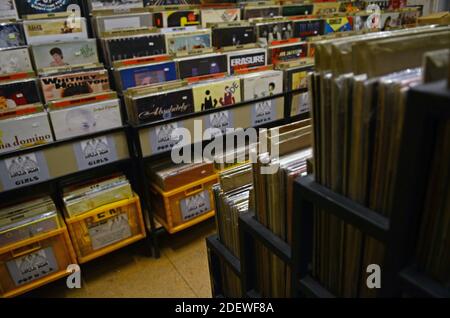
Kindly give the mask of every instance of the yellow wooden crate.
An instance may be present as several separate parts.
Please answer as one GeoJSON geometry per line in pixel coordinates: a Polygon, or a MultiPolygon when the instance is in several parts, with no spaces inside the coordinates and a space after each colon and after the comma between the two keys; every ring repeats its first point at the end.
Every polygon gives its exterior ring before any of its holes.
{"type": "Polygon", "coordinates": [[[72,264],[76,264],[76,256],[74,252],[66,226],[61,219],[61,228],[12,244],[0,248],[0,297],[14,297],[66,276],[68,276],[67,267],[72,264]]]}
{"type": "Polygon", "coordinates": [[[123,200],[108,204],[72,218],[66,218],[66,221],[78,261],[81,264],[104,255],[140,240],[146,237],[146,233],[139,197],[135,194],[133,198],[123,200]]]}
{"type": "Polygon", "coordinates": [[[197,181],[167,192],[165,192],[156,185],[152,183],[150,187],[151,206],[154,211],[155,218],[163,225],[170,234],[176,233],[215,216],[214,203],[214,198],[212,186],[218,182],[217,175],[213,175],[197,181]]]}

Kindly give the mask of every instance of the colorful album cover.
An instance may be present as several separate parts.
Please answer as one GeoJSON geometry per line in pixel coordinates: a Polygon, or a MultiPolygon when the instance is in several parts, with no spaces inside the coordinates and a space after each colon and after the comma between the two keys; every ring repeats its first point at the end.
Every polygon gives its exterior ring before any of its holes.
{"type": "Polygon", "coordinates": [[[166,49],[165,38],[163,34],[145,34],[147,35],[126,36],[110,38],[105,39],[106,53],[106,60],[108,60],[110,65],[115,61],[149,56],[166,54],[166,49]]]}
{"type": "Polygon", "coordinates": [[[31,104],[40,103],[41,102],[38,85],[35,79],[23,81],[0,83],[0,111],[12,110],[19,106],[31,104]]]}
{"type": "Polygon", "coordinates": [[[59,41],[68,41],[83,40],[88,38],[87,32],[86,21],[84,18],[77,18],[72,21],[73,19],[61,18],[59,19],[37,20],[25,20],[23,23],[26,37],[29,45],[32,45],[44,43],[49,43],[59,41]]]}
{"type": "Polygon", "coordinates": [[[18,14],[16,8],[15,1],[13,0],[0,0],[0,20],[17,20],[18,18],[18,14]]]}
{"type": "Polygon", "coordinates": [[[214,81],[200,84],[193,87],[195,110],[197,112],[222,107],[233,105],[241,102],[241,92],[240,81],[237,77],[236,79],[232,79],[219,81],[214,81]]]}
{"type": "Polygon", "coordinates": [[[293,37],[293,26],[291,21],[287,22],[280,22],[257,24],[256,28],[258,36],[258,43],[264,46],[270,45],[273,41],[280,41],[289,39],[293,37]]]}
{"type": "Polygon", "coordinates": [[[270,18],[278,16],[280,16],[280,11],[281,11],[279,6],[275,6],[271,7],[248,7],[244,8],[243,17],[244,15],[244,20],[247,20],[253,18],[270,18]]]}
{"type": "Polygon", "coordinates": [[[73,66],[88,64],[98,63],[99,61],[97,50],[96,39],[89,39],[91,40],[68,42],[62,42],[37,45],[31,46],[35,64],[37,69],[52,68],[56,67],[73,66]]]}
{"type": "Polygon", "coordinates": [[[200,10],[180,10],[178,11],[169,11],[159,12],[153,13],[153,20],[154,26],[159,28],[168,27],[179,27],[196,25],[200,24],[200,10]]]}
{"type": "Polygon", "coordinates": [[[230,46],[236,46],[254,43],[256,43],[256,31],[254,26],[238,26],[234,27],[216,28],[212,29],[213,46],[217,48],[225,47],[230,46]]]}
{"type": "Polygon", "coordinates": [[[342,5],[338,2],[324,2],[320,3],[314,3],[314,9],[312,14],[315,15],[329,15],[339,13],[340,5],[342,5]]]}
{"type": "Polygon", "coordinates": [[[63,74],[43,77],[40,79],[45,101],[47,102],[63,98],[87,94],[104,92],[110,90],[109,78],[107,70],[102,69],[102,70],[89,71],[76,73],[63,74]]]}
{"type": "Polygon", "coordinates": [[[180,59],[178,62],[178,67],[179,71],[180,79],[184,79],[188,78],[221,73],[228,73],[227,56],[221,54],[208,55],[185,59],[180,59]]]}
{"type": "Polygon", "coordinates": [[[24,46],[27,44],[23,27],[22,23],[8,23],[4,24],[0,23],[0,49],[24,46]]]}
{"type": "Polygon", "coordinates": [[[21,73],[33,71],[33,68],[28,48],[19,48],[15,49],[1,50],[0,53],[0,75],[13,74],[17,73],[21,73]]]}
{"type": "Polygon", "coordinates": [[[420,16],[420,12],[418,11],[406,11],[400,13],[400,24],[403,26],[413,26],[417,25],[419,14],[420,16]]]}
{"type": "Polygon", "coordinates": [[[200,31],[196,33],[188,32],[174,33],[170,33],[166,35],[166,45],[168,54],[175,54],[178,52],[187,51],[191,51],[199,49],[210,48],[211,46],[211,33],[209,29],[204,31],[200,31]]]}
{"type": "Polygon", "coordinates": [[[289,91],[303,89],[307,88],[307,74],[314,69],[310,66],[305,66],[307,67],[301,67],[287,71],[287,91],[289,91]]]}
{"type": "Polygon", "coordinates": [[[120,107],[120,101],[116,99],[106,101],[55,110],[50,110],[50,116],[56,140],[59,140],[98,132],[116,128],[122,126],[122,121],[120,107]]]}
{"type": "Polygon", "coordinates": [[[93,21],[94,23],[94,30],[96,33],[97,37],[101,37],[104,32],[112,32],[120,30],[149,28],[152,27],[153,22],[150,13],[135,13],[133,14],[125,14],[102,16],[95,16],[93,21]]]}
{"type": "Polygon", "coordinates": [[[311,36],[322,35],[325,33],[325,20],[319,19],[314,19],[308,20],[310,19],[306,20],[300,20],[294,21],[293,25],[294,33],[294,38],[299,38],[304,39],[311,36]]]}
{"type": "Polygon", "coordinates": [[[63,12],[81,12],[79,0],[21,0],[16,2],[17,10],[21,18],[22,17],[31,15],[42,14],[51,14],[63,12]]]}
{"type": "Polygon", "coordinates": [[[325,19],[325,34],[333,33],[338,32],[343,32],[350,31],[352,30],[352,26],[350,22],[347,17],[332,17],[334,18],[329,18],[325,19]]]}
{"type": "Polygon", "coordinates": [[[381,14],[380,23],[380,29],[383,31],[397,28],[401,26],[401,22],[400,13],[398,12],[386,12],[381,14]]]}
{"type": "Polygon", "coordinates": [[[230,74],[234,74],[236,69],[241,69],[259,67],[267,65],[267,50],[262,48],[260,49],[255,49],[247,50],[232,52],[228,54],[228,60],[229,70],[230,74]]]}
{"type": "Polygon", "coordinates": [[[340,3],[339,12],[351,14],[356,13],[360,11],[365,10],[367,3],[364,1],[354,2],[356,1],[344,1],[340,3]]]}
{"type": "Polygon", "coordinates": [[[307,57],[308,49],[308,44],[304,42],[296,43],[292,44],[269,48],[269,52],[270,56],[271,64],[276,64],[281,62],[285,62],[295,60],[301,58],[307,57]]]}
{"type": "Polygon", "coordinates": [[[312,4],[299,4],[297,5],[285,5],[281,7],[282,16],[294,16],[311,15],[315,6],[312,4]]]}
{"type": "Polygon", "coordinates": [[[143,0],[88,0],[89,6],[91,10],[118,10],[136,8],[140,8],[144,7],[143,0]]]}
{"type": "Polygon", "coordinates": [[[176,63],[171,61],[172,62],[167,62],[152,64],[119,70],[119,74],[121,82],[121,89],[124,91],[129,88],[153,84],[162,83],[168,81],[176,80],[177,76],[176,63]]]}
{"type": "Polygon", "coordinates": [[[194,106],[193,93],[191,88],[184,89],[179,89],[162,93],[154,94],[149,96],[137,97],[134,101],[134,112],[136,112],[137,124],[149,123],[151,122],[170,119],[189,114],[194,112],[194,106]]]}
{"type": "Polygon", "coordinates": [[[257,72],[257,73],[247,75],[242,77],[243,93],[243,100],[247,101],[267,97],[279,94],[283,92],[283,71],[270,70],[272,71],[257,72]]]}
{"type": "Polygon", "coordinates": [[[238,8],[226,9],[207,9],[201,10],[201,15],[202,27],[207,27],[208,23],[225,23],[239,21],[241,20],[241,10],[238,8]]]}

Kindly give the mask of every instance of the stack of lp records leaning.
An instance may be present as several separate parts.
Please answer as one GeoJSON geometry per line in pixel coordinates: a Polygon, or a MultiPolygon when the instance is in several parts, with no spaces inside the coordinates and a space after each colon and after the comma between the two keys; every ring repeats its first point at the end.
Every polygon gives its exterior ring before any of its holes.
{"type": "MultiPolygon", "coordinates": [[[[393,209],[397,167],[402,163],[398,162],[406,103],[406,94],[410,88],[423,82],[422,62],[425,52],[450,47],[450,28],[429,26],[394,31],[373,33],[314,42],[315,58],[315,72],[309,76],[309,90],[311,94],[314,126],[314,165],[316,181],[336,192],[379,213],[389,219],[396,213],[393,209]]],[[[318,209],[314,215],[314,242],[312,275],[333,294],[343,297],[373,297],[377,295],[377,291],[366,287],[366,269],[369,264],[384,264],[385,245],[354,226],[318,209]]]]}

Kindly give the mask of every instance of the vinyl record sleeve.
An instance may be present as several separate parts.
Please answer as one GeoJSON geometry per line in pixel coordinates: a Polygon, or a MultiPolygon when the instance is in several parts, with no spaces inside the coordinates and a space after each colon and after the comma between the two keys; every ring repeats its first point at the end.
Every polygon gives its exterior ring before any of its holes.
{"type": "Polygon", "coordinates": [[[338,32],[342,32],[351,31],[353,27],[347,17],[332,17],[334,18],[329,18],[325,19],[325,27],[324,34],[326,34],[338,32]]]}
{"type": "Polygon", "coordinates": [[[222,73],[228,73],[227,55],[223,54],[212,54],[210,55],[200,55],[196,57],[181,59],[177,60],[178,67],[179,71],[180,79],[184,79],[194,77],[208,75],[222,73]]]}
{"type": "Polygon", "coordinates": [[[23,22],[25,34],[29,45],[33,45],[43,43],[49,43],[59,41],[67,41],[84,40],[88,38],[87,31],[86,20],[83,18],[77,18],[73,23],[66,18],[61,18],[59,19],[31,20],[26,20],[23,22]]]}
{"type": "Polygon", "coordinates": [[[144,5],[143,0],[122,0],[118,1],[108,0],[87,0],[89,7],[91,11],[98,10],[123,10],[135,8],[143,8],[144,5]]]}
{"type": "Polygon", "coordinates": [[[243,101],[247,101],[262,98],[279,94],[283,92],[283,71],[273,70],[268,70],[270,71],[259,72],[242,76],[242,83],[243,101]]]}
{"type": "Polygon", "coordinates": [[[248,6],[243,9],[243,14],[244,20],[248,20],[252,18],[270,18],[281,15],[280,14],[280,7],[278,6],[254,7],[248,6]]]}
{"type": "Polygon", "coordinates": [[[175,62],[169,61],[170,62],[155,63],[146,65],[120,69],[116,71],[118,75],[120,80],[121,88],[124,91],[129,88],[165,82],[175,80],[177,79],[177,73],[176,66],[175,62]]]}
{"type": "Polygon", "coordinates": [[[17,20],[18,18],[18,14],[16,8],[15,1],[13,0],[0,0],[0,20],[17,20]]]}
{"type": "Polygon", "coordinates": [[[220,48],[230,46],[236,46],[248,44],[252,43],[256,43],[256,30],[254,26],[237,26],[223,27],[212,28],[213,47],[220,48]]]}
{"type": "Polygon", "coordinates": [[[200,10],[195,9],[193,10],[166,11],[161,12],[157,12],[153,13],[153,25],[159,28],[168,27],[180,27],[198,25],[200,24],[200,10]]]}
{"type": "Polygon", "coordinates": [[[306,57],[308,50],[308,44],[304,42],[297,42],[291,44],[283,45],[279,46],[269,47],[269,53],[271,64],[276,64],[280,62],[284,62],[306,57]]]}
{"type": "Polygon", "coordinates": [[[1,50],[0,53],[0,75],[12,74],[19,73],[32,72],[33,68],[28,48],[19,48],[15,49],[1,50]]]}
{"type": "Polygon", "coordinates": [[[188,51],[187,52],[199,49],[210,48],[211,46],[211,30],[207,29],[194,32],[183,32],[169,33],[165,35],[166,39],[167,54],[175,54],[178,52],[188,51]]]}
{"type": "Polygon", "coordinates": [[[384,12],[381,14],[380,23],[380,28],[382,31],[386,31],[392,29],[398,28],[402,25],[402,21],[400,17],[400,12],[384,12]]]}
{"type": "Polygon", "coordinates": [[[41,77],[40,81],[45,100],[47,102],[67,97],[76,96],[87,94],[110,91],[110,87],[108,71],[104,69],[89,71],[41,77]]]}
{"type": "Polygon", "coordinates": [[[310,64],[306,66],[302,66],[297,68],[289,69],[285,71],[286,73],[287,82],[286,89],[288,91],[294,90],[303,89],[307,88],[307,77],[309,72],[313,70],[313,68],[310,64]]]}
{"type": "Polygon", "coordinates": [[[134,58],[149,56],[166,54],[165,35],[157,33],[151,34],[144,34],[132,36],[122,36],[103,39],[106,50],[106,54],[105,58],[111,66],[115,60],[116,61],[134,58]]]}
{"type": "Polygon", "coordinates": [[[308,37],[314,36],[321,35],[325,34],[325,20],[321,19],[307,19],[305,20],[297,20],[293,22],[293,37],[295,38],[299,38],[304,39],[308,37]]]}
{"type": "Polygon", "coordinates": [[[93,17],[93,27],[97,37],[101,37],[104,32],[111,32],[119,30],[142,29],[149,28],[153,26],[152,18],[150,13],[136,13],[132,14],[122,14],[118,15],[98,16],[93,17]]]}
{"type": "Polygon", "coordinates": [[[129,117],[133,117],[136,118],[136,124],[140,124],[163,120],[170,119],[189,114],[194,112],[194,106],[193,93],[191,88],[187,88],[185,89],[180,89],[139,97],[135,97],[133,101],[133,111],[136,113],[129,117]]]}
{"type": "Polygon", "coordinates": [[[27,17],[28,18],[33,15],[46,14],[51,14],[63,12],[81,12],[80,4],[80,0],[20,0],[16,1],[17,10],[21,18],[27,17]]]}
{"type": "Polygon", "coordinates": [[[51,68],[73,66],[78,66],[88,64],[94,64],[99,62],[96,41],[95,39],[87,39],[82,41],[64,42],[34,45],[31,48],[35,65],[38,70],[42,69],[51,68]]]}
{"type": "Polygon", "coordinates": [[[21,23],[18,22],[14,23],[0,23],[0,49],[8,48],[25,46],[27,44],[23,24],[21,23]]]}
{"type": "Polygon", "coordinates": [[[0,83],[0,111],[10,110],[20,106],[39,103],[41,102],[40,98],[39,89],[35,78],[30,80],[18,81],[6,82],[0,83]]]}
{"type": "Polygon", "coordinates": [[[201,10],[201,17],[202,27],[205,28],[207,27],[208,23],[224,23],[237,21],[241,21],[241,10],[238,8],[228,8],[226,9],[205,9],[201,10]]]}
{"type": "Polygon", "coordinates": [[[94,133],[120,127],[122,126],[122,121],[120,107],[120,101],[117,99],[66,108],[58,110],[53,110],[49,113],[55,135],[56,140],[59,140],[94,133]]]}
{"type": "Polygon", "coordinates": [[[287,40],[293,37],[293,23],[290,21],[279,22],[274,22],[260,23],[256,24],[257,34],[257,39],[260,44],[264,46],[270,45],[271,42],[278,41],[287,40]]]}
{"type": "Polygon", "coordinates": [[[334,14],[339,13],[340,6],[339,2],[325,2],[321,3],[314,3],[314,9],[312,14],[315,15],[330,15],[334,14]]]}
{"type": "Polygon", "coordinates": [[[281,8],[281,15],[284,16],[294,16],[311,15],[315,6],[312,4],[294,4],[292,5],[283,5],[281,8]]]}
{"type": "Polygon", "coordinates": [[[231,75],[234,74],[235,70],[239,69],[248,68],[259,67],[267,65],[267,50],[263,48],[257,49],[241,50],[237,51],[228,53],[228,67],[231,75]]]}
{"type": "Polygon", "coordinates": [[[194,86],[193,89],[195,109],[195,112],[233,105],[241,102],[241,86],[240,81],[237,77],[233,79],[207,82],[194,86]]]}

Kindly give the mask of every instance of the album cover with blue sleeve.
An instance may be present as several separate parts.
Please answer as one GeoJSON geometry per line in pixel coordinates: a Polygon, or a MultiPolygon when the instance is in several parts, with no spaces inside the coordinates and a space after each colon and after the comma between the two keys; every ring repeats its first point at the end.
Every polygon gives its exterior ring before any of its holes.
{"type": "Polygon", "coordinates": [[[147,85],[160,83],[177,79],[177,71],[175,62],[172,61],[168,62],[164,62],[160,63],[152,64],[119,70],[120,79],[121,85],[123,92],[129,88],[147,85]]]}

